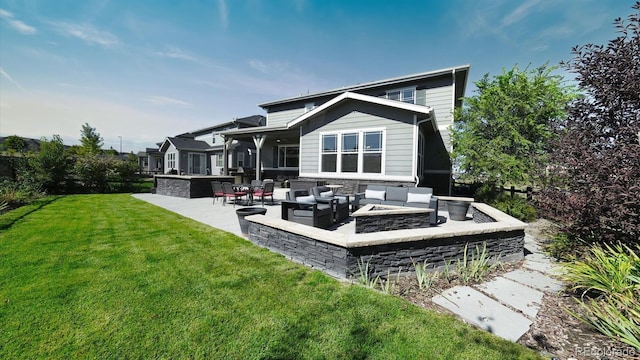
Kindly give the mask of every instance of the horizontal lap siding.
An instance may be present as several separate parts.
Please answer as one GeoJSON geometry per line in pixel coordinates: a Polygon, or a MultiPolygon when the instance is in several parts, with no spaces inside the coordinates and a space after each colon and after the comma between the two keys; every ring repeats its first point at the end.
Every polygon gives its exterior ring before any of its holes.
{"type": "Polygon", "coordinates": [[[413,115],[403,111],[394,111],[374,105],[349,103],[338,107],[322,116],[313,119],[303,129],[301,145],[300,171],[306,173],[316,173],[319,167],[320,133],[349,130],[386,129],[385,158],[385,174],[410,176],[412,172],[413,120],[413,115]]]}
{"type": "Polygon", "coordinates": [[[298,108],[268,113],[267,118],[267,126],[284,126],[288,122],[296,118],[305,113],[304,107],[298,108]]]}
{"type": "Polygon", "coordinates": [[[449,151],[451,148],[450,138],[448,129],[453,123],[453,118],[452,114],[453,108],[453,85],[441,87],[425,90],[426,104],[434,109],[437,124],[446,147],[449,151]]]}

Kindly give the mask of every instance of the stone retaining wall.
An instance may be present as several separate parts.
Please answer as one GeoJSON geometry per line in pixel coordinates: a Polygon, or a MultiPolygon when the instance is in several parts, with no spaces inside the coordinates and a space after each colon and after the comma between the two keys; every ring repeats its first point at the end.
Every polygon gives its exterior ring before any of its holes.
{"type": "MultiPolygon", "coordinates": [[[[293,260],[323,271],[335,277],[346,278],[358,276],[358,261],[369,262],[369,268],[373,276],[385,276],[390,272],[413,272],[413,262],[427,262],[432,268],[444,267],[446,261],[455,261],[463,257],[466,244],[468,251],[468,256],[476,251],[476,244],[481,252],[486,243],[486,253],[489,258],[500,256],[500,261],[513,261],[523,259],[524,229],[480,233],[480,234],[435,237],[429,236],[422,240],[400,241],[368,246],[363,242],[359,244],[350,240],[341,245],[317,239],[310,234],[288,231],[279,223],[273,226],[269,225],[269,219],[257,223],[249,218],[249,241],[284,255],[293,260]]],[[[372,234],[349,235],[349,239],[355,239],[359,236],[366,236],[372,234]]],[[[326,231],[309,227],[315,232],[326,231]]]]}
{"type": "Polygon", "coordinates": [[[168,175],[155,175],[156,194],[162,195],[186,198],[193,198],[212,197],[213,193],[211,185],[211,181],[216,180],[223,182],[233,182],[233,177],[215,176],[190,176],[168,175]]]}

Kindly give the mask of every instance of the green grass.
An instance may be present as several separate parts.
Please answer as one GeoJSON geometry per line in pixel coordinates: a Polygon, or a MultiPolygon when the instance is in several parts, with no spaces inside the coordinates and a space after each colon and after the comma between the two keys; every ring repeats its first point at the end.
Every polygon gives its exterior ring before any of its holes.
{"type": "Polygon", "coordinates": [[[234,235],[211,228],[122,194],[110,195],[84,195],[59,197],[17,214],[10,212],[0,217],[0,284],[0,358],[107,358],[332,359],[397,358],[472,359],[537,358],[537,354],[525,348],[472,328],[448,316],[437,314],[412,305],[401,299],[355,285],[343,283],[260,248],[234,235]]]}

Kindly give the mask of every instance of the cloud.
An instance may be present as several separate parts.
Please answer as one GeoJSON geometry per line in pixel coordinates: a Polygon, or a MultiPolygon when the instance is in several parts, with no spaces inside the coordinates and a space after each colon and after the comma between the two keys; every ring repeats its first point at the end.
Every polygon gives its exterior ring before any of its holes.
{"type": "Polygon", "coordinates": [[[507,15],[502,19],[500,27],[503,28],[521,20],[529,14],[533,7],[539,3],[539,0],[531,0],[526,2],[507,15]]]}
{"type": "Polygon", "coordinates": [[[276,74],[284,72],[288,70],[289,66],[287,63],[280,62],[276,62],[278,61],[267,63],[261,60],[251,59],[248,63],[250,67],[264,74],[276,74]]]}
{"type": "Polygon", "coordinates": [[[163,106],[166,105],[173,105],[186,107],[190,107],[193,105],[189,103],[181,100],[180,100],[162,96],[150,96],[145,99],[145,100],[150,103],[163,106]]]}
{"type": "Polygon", "coordinates": [[[25,89],[16,81],[6,72],[0,66],[0,75],[5,78],[12,83],[17,87],[24,92],[27,92],[27,90],[25,89]]]}
{"type": "Polygon", "coordinates": [[[201,62],[197,57],[182,50],[176,47],[167,46],[165,51],[160,51],[154,52],[154,55],[161,57],[191,61],[196,62],[201,62]]]}
{"type": "Polygon", "coordinates": [[[228,12],[227,5],[225,0],[218,0],[218,8],[219,12],[220,20],[221,23],[223,28],[226,29],[228,28],[228,12]]]}
{"type": "Polygon", "coordinates": [[[89,24],[82,24],[67,22],[52,22],[51,24],[56,31],[64,35],[75,37],[82,40],[90,45],[99,45],[106,48],[114,47],[120,44],[119,39],[114,35],[108,32],[98,30],[89,24]]]}
{"type": "Polygon", "coordinates": [[[4,19],[11,27],[23,34],[28,35],[32,35],[38,31],[35,27],[28,25],[21,21],[15,19],[12,13],[3,9],[0,9],[0,18],[4,19]]]}

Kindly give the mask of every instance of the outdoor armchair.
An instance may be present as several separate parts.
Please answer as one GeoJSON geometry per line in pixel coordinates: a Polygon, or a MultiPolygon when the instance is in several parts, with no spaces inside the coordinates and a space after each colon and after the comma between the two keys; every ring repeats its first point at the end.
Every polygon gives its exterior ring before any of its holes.
{"type": "Polygon", "coordinates": [[[329,228],[333,223],[333,205],[331,202],[327,203],[320,203],[316,202],[314,196],[309,194],[307,190],[291,190],[289,198],[293,200],[286,200],[282,202],[282,219],[310,226],[321,228],[329,228]]]}
{"type": "Polygon", "coordinates": [[[333,203],[334,209],[333,209],[335,216],[335,221],[340,222],[348,218],[349,214],[350,204],[349,197],[345,195],[336,195],[329,187],[323,186],[316,186],[310,189],[312,193],[318,203],[326,203],[330,202],[333,203]]]}

